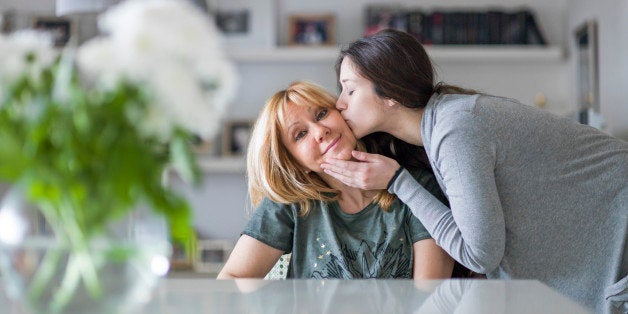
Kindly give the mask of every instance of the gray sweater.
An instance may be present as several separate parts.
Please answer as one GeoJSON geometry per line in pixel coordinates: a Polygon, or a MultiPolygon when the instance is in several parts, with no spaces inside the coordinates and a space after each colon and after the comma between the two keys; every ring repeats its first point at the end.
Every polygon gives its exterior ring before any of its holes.
{"type": "Polygon", "coordinates": [[[428,102],[423,115],[421,127],[423,143],[438,181],[449,200],[450,210],[414,181],[407,171],[402,171],[388,189],[410,207],[438,243],[454,258],[474,271],[487,274],[487,278],[514,279],[518,278],[537,279],[597,312],[621,311],[627,303],[613,302],[628,297],[628,257],[626,252],[628,228],[628,143],[566,118],[561,118],[510,99],[476,95],[435,95],[428,102]]]}

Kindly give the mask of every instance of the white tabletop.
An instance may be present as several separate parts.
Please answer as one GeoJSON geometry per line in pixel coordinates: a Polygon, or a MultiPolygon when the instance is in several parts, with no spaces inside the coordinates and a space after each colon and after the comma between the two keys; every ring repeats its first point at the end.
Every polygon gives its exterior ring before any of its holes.
{"type": "Polygon", "coordinates": [[[143,313],[349,313],[507,313],[511,314],[522,313],[590,313],[589,311],[540,282],[531,280],[514,280],[508,281],[486,280],[453,280],[431,281],[393,280],[254,280],[250,279],[230,280],[198,279],[180,279],[170,278],[163,281],[157,289],[152,300],[144,309],[143,313]]]}
{"type": "MultiPolygon", "coordinates": [[[[140,313],[152,314],[225,313],[417,313],[506,313],[510,314],[527,313],[577,314],[591,312],[542,283],[532,280],[513,280],[509,281],[487,280],[444,280],[440,281],[382,280],[260,280],[253,279],[221,280],[203,278],[168,278],[161,281],[154,293],[151,300],[140,313]]],[[[8,300],[4,294],[0,292],[0,313],[15,314],[24,313],[8,300]]]]}

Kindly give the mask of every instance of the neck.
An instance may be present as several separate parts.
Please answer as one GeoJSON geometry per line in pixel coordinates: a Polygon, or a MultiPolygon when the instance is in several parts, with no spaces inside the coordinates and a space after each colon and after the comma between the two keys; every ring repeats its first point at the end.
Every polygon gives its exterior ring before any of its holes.
{"type": "Polygon", "coordinates": [[[338,201],[343,212],[350,214],[358,213],[371,203],[378,192],[373,190],[367,191],[361,189],[348,186],[332,177],[326,174],[322,173],[321,176],[326,183],[331,187],[340,191],[340,195],[338,201]]]}
{"type": "Polygon", "coordinates": [[[421,122],[424,109],[422,108],[410,108],[397,104],[392,109],[390,112],[390,116],[386,119],[389,123],[387,123],[382,131],[388,133],[397,138],[411,144],[419,146],[423,145],[421,133],[421,122]]]}

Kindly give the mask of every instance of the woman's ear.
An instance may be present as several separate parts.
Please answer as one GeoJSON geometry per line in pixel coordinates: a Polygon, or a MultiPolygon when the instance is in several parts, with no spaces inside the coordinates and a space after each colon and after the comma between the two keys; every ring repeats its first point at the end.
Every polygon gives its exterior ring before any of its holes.
{"type": "Polygon", "coordinates": [[[392,107],[400,104],[399,103],[399,102],[391,98],[385,98],[384,100],[384,104],[388,107],[392,107]]]}

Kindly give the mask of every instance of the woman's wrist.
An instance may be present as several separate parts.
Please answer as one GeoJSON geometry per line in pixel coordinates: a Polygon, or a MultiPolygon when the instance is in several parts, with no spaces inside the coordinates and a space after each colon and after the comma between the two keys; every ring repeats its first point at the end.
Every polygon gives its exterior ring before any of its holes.
{"type": "Polygon", "coordinates": [[[393,176],[389,181],[386,187],[387,190],[389,190],[391,186],[397,178],[401,172],[402,172],[404,168],[401,166],[399,166],[399,167],[396,171],[393,176]]]}

